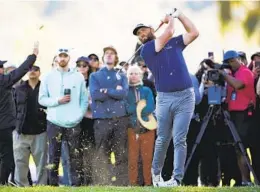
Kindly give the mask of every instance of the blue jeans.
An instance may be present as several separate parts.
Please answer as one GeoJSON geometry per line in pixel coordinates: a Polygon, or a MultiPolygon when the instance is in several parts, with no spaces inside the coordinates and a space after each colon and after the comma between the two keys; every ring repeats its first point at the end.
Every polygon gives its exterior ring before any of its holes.
{"type": "Polygon", "coordinates": [[[63,185],[67,185],[67,186],[71,185],[70,172],[70,160],[69,155],[68,142],[66,141],[62,141],[62,145],[61,158],[63,170],[63,175],[61,184],[62,183],[63,185]]]}
{"type": "Polygon", "coordinates": [[[157,137],[155,145],[154,159],[152,165],[152,174],[158,175],[161,173],[166,155],[169,144],[173,136],[174,153],[174,157],[173,168],[174,166],[173,175],[174,178],[180,181],[183,179],[184,173],[184,167],[186,159],[187,150],[186,139],[191,119],[194,111],[195,105],[195,96],[193,87],[182,91],[167,93],[162,92],[158,92],[157,96],[156,111],[157,120],[158,124],[157,137]]]}

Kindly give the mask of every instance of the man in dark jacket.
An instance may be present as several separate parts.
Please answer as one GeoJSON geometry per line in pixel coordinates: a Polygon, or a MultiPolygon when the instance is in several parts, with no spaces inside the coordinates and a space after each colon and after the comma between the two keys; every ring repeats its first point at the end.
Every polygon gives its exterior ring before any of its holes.
{"type": "Polygon", "coordinates": [[[17,118],[16,129],[13,133],[14,141],[13,145],[15,165],[15,183],[19,186],[29,186],[27,175],[29,167],[29,159],[31,153],[36,164],[37,178],[37,184],[42,185],[47,185],[47,173],[46,169],[47,159],[47,152],[46,115],[44,111],[44,107],[38,103],[38,99],[40,83],[39,76],[40,78],[40,68],[37,66],[33,66],[28,74],[29,80],[24,82],[20,85],[16,87],[16,92],[15,99],[17,106],[17,118]]]}
{"type": "Polygon", "coordinates": [[[34,47],[33,54],[29,56],[25,62],[18,68],[10,73],[6,75],[0,74],[0,184],[4,185],[8,183],[7,182],[10,171],[12,165],[13,151],[12,142],[13,144],[12,136],[12,132],[15,127],[16,120],[16,116],[14,100],[12,94],[12,86],[24,76],[29,70],[33,65],[36,60],[38,53],[38,43],[36,43],[34,47]]]}
{"type": "Polygon", "coordinates": [[[92,100],[92,115],[95,120],[94,125],[96,152],[97,161],[96,162],[98,166],[96,172],[95,178],[96,184],[110,184],[112,177],[116,177],[113,185],[128,185],[127,162],[127,133],[128,119],[126,116],[126,99],[128,92],[128,84],[126,76],[122,73],[117,73],[114,68],[118,61],[117,52],[114,47],[106,47],[104,50],[103,62],[104,60],[105,67],[96,72],[91,74],[90,79],[90,92],[92,100]],[[108,171],[110,166],[109,159],[111,152],[115,153],[116,164],[115,165],[112,172],[108,171]]]}

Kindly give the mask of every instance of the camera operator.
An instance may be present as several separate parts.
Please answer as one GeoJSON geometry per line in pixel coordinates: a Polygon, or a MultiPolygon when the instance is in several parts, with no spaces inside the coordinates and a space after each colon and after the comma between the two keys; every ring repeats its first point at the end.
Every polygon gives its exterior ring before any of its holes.
{"type": "MultiPolygon", "coordinates": [[[[232,50],[228,51],[224,54],[224,62],[228,64],[231,67],[232,75],[227,74],[224,70],[219,70],[219,72],[224,78],[228,85],[227,90],[227,97],[228,109],[230,112],[231,120],[232,120],[245,147],[248,147],[248,133],[250,126],[252,122],[252,110],[254,109],[255,103],[254,80],[254,76],[252,72],[242,63],[238,53],[232,50]]],[[[250,181],[250,173],[246,163],[241,153],[237,151],[237,155],[239,168],[241,172],[242,178],[242,185],[247,186],[252,184],[250,181]]]]}

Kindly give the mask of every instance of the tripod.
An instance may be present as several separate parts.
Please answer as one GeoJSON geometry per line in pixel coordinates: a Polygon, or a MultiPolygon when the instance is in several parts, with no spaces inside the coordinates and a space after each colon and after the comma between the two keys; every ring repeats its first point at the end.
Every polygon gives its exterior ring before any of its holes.
{"type": "Polygon", "coordinates": [[[224,121],[229,128],[231,132],[233,138],[235,142],[238,146],[244,159],[246,162],[249,169],[253,175],[254,179],[256,185],[259,185],[259,182],[253,169],[251,165],[250,166],[250,161],[245,149],[233,123],[230,119],[230,115],[228,111],[223,109],[221,105],[210,105],[206,115],[205,116],[202,123],[200,132],[199,133],[193,146],[192,150],[188,159],[187,160],[185,167],[185,174],[190,163],[195,151],[201,140],[204,134],[210,119],[212,118],[213,112],[213,111],[217,111],[217,113],[222,114],[223,114],[224,118],[224,121]]]}

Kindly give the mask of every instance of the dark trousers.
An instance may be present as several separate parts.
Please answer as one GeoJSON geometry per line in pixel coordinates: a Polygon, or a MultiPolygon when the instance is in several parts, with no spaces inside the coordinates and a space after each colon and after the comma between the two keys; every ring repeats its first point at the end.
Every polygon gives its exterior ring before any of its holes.
{"type": "Polygon", "coordinates": [[[52,166],[49,172],[49,184],[53,186],[58,186],[58,180],[59,182],[58,174],[58,170],[61,154],[61,145],[63,140],[68,142],[69,153],[70,159],[70,169],[72,186],[79,186],[81,178],[80,177],[80,138],[81,130],[80,125],[75,126],[77,127],[70,128],[66,128],[60,127],[50,122],[48,122],[47,127],[47,131],[49,146],[49,160],[48,164],[52,166]]]}
{"type": "Polygon", "coordinates": [[[8,184],[8,178],[12,168],[13,160],[13,144],[12,133],[13,129],[11,128],[6,129],[0,130],[0,185],[4,185],[8,184]]]}
{"type": "Polygon", "coordinates": [[[93,129],[94,123],[94,119],[84,118],[83,119],[81,123],[81,131],[82,129],[81,138],[81,146],[80,146],[82,154],[82,158],[81,167],[82,165],[81,172],[81,180],[82,178],[81,184],[84,185],[89,185],[93,183],[92,174],[92,161],[94,153],[95,147],[94,128],[93,129]]]}
{"type": "Polygon", "coordinates": [[[128,134],[127,136],[128,117],[119,117],[121,118],[109,119],[101,119],[95,120],[94,127],[95,135],[96,153],[94,178],[95,184],[104,185],[109,185],[124,186],[128,185],[128,161],[127,142],[128,134]],[[110,158],[111,152],[114,152],[115,156],[115,165],[112,165],[110,158]],[[115,178],[112,180],[113,176],[115,178]]]}
{"type": "MultiPolygon", "coordinates": [[[[199,177],[198,171],[200,159],[200,150],[199,145],[196,149],[195,153],[193,155],[192,159],[186,172],[184,176],[183,183],[186,185],[197,186],[198,184],[198,175],[199,177]]],[[[187,140],[187,158],[189,157],[195,142],[198,134],[200,130],[201,123],[193,119],[190,124],[189,133],[188,131],[187,140]]]]}

